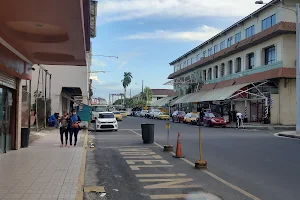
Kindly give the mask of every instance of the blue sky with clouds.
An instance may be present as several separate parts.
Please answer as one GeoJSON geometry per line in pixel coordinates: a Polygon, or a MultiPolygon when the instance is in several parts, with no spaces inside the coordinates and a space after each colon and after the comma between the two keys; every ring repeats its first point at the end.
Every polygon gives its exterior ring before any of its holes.
{"type": "Polygon", "coordinates": [[[118,56],[118,59],[92,56],[92,71],[102,70],[111,72],[92,74],[94,95],[96,97],[102,97],[108,99],[109,93],[120,93],[124,91],[121,82],[124,72],[131,72],[133,76],[132,82],[128,89],[128,97],[130,88],[133,96],[141,91],[141,83],[144,79],[144,85],[153,88],[173,88],[162,84],[168,81],[167,76],[174,71],[169,63],[188,51],[216,34],[252,12],[261,6],[254,4],[255,0],[212,0],[208,1],[202,0],[98,0],[97,37],[92,40],[92,53],[95,55],[109,55],[118,56]]]}

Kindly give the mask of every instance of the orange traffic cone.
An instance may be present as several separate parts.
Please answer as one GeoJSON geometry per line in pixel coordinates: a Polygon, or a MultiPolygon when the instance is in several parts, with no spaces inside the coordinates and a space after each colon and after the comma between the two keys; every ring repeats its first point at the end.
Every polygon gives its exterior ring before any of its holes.
{"type": "Polygon", "coordinates": [[[182,148],[180,138],[180,133],[178,132],[177,144],[176,149],[176,154],[172,157],[179,158],[184,158],[184,156],[182,154],[182,148]]]}

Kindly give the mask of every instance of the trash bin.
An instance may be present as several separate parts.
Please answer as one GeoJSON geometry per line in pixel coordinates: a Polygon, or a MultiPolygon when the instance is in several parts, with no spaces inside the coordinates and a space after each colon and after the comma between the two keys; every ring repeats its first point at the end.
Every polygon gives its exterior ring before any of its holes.
{"type": "Polygon", "coordinates": [[[142,134],[143,143],[148,144],[150,144],[154,143],[154,124],[141,124],[142,134]]]}
{"type": "Polygon", "coordinates": [[[21,148],[25,148],[29,146],[29,136],[30,132],[29,128],[21,128],[21,148]]]}

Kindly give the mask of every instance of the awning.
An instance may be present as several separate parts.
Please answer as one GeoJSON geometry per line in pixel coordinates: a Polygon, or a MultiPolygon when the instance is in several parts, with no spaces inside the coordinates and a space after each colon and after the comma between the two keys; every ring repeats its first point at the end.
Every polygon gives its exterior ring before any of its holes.
{"type": "Polygon", "coordinates": [[[170,101],[171,101],[175,98],[177,97],[172,96],[174,97],[166,97],[158,100],[151,103],[151,106],[156,107],[160,106],[164,106],[170,103],[170,101]]]}
{"type": "Polygon", "coordinates": [[[251,83],[245,83],[247,84],[243,84],[235,85],[227,87],[216,89],[206,91],[202,91],[195,93],[191,93],[177,99],[173,104],[186,103],[198,102],[213,101],[219,101],[229,99],[233,94],[251,83]]]}

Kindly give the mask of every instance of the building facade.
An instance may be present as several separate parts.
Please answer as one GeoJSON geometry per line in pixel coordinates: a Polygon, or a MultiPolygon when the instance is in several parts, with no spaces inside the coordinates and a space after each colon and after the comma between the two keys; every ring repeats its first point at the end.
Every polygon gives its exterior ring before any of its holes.
{"type": "Polygon", "coordinates": [[[201,107],[210,108],[212,111],[224,116],[233,116],[232,110],[238,111],[243,113],[246,121],[290,125],[295,125],[296,109],[295,99],[296,91],[295,89],[296,85],[295,79],[296,73],[295,19],[296,19],[294,12],[283,7],[295,10],[295,0],[272,1],[228,28],[170,63],[174,70],[168,78],[173,80],[174,90],[181,96],[172,104],[180,108],[190,110],[195,110],[201,107]]]}
{"type": "Polygon", "coordinates": [[[89,37],[90,31],[86,29],[90,24],[90,0],[75,1],[71,0],[62,1],[56,0],[45,0],[42,4],[38,4],[34,1],[19,1],[18,3],[8,0],[3,0],[0,4],[0,154],[13,150],[19,149],[21,145],[23,130],[29,131],[30,127],[29,121],[30,119],[30,93],[32,74],[35,65],[58,65],[63,66],[67,65],[82,66],[87,66],[86,53],[90,45],[89,37]],[[72,12],[65,12],[67,10],[72,12]]]}
{"type": "MultiPolygon", "coordinates": [[[[169,89],[151,89],[152,93],[152,97],[151,101],[147,102],[150,104],[151,104],[156,101],[163,98],[173,96],[175,96],[176,93],[173,90],[169,89]]],[[[140,99],[141,95],[142,94],[138,94],[138,95],[133,96],[133,99],[137,99],[136,100],[140,99]]]]}

